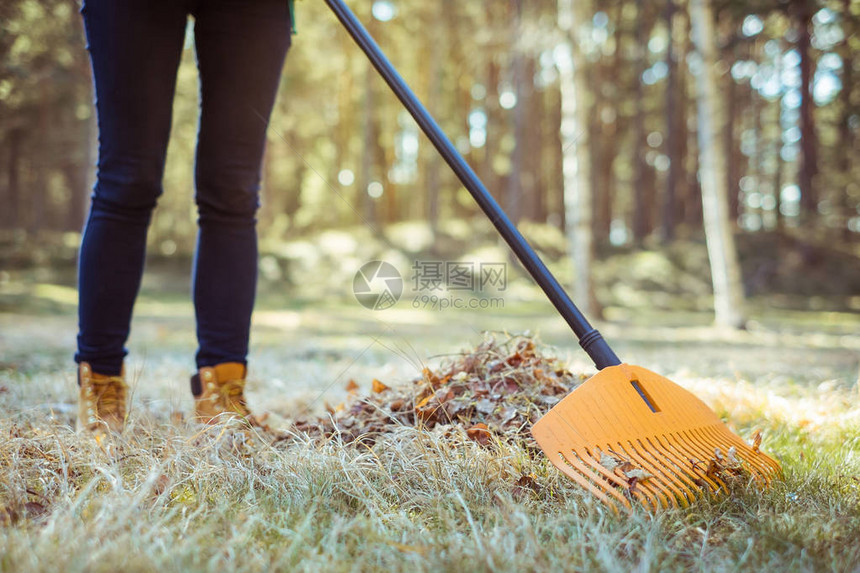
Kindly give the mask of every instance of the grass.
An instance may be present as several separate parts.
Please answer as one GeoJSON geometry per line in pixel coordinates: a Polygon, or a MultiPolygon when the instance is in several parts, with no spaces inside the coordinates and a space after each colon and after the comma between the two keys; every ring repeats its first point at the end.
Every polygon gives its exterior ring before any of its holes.
{"type": "MultiPolygon", "coordinates": [[[[793,315],[785,321],[761,309],[756,328],[743,334],[720,334],[693,320],[680,327],[672,316],[639,318],[627,315],[603,328],[627,359],[660,372],[697,393],[747,438],[759,427],[766,433],[763,448],[782,460],[786,478],[767,491],[740,487],[722,497],[704,497],[685,510],[616,515],[579,491],[543,458],[530,457],[526,444],[479,446],[457,430],[403,428],[369,446],[346,447],[336,439],[317,444],[299,435],[285,440],[223,427],[205,429],[175,421],[191,408],[186,383],[193,347],[189,308],[178,302],[160,306],[155,296],[138,309],[129,364],[134,395],[128,429],[122,436],[100,441],[80,438],[73,433],[75,384],[69,358],[74,339],[74,317],[65,309],[53,314],[0,313],[0,571],[183,571],[187,570],[478,571],[583,570],[628,571],[857,571],[860,566],[860,392],[857,380],[858,338],[855,314],[793,315]],[[536,490],[517,487],[518,479],[535,475],[536,490]]],[[[356,308],[280,307],[263,305],[256,319],[251,404],[284,415],[342,400],[345,381],[354,377],[366,391],[373,376],[391,384],[409,379],[424,362],[480,341],[475,331],[501,324],[520,330],[539,323],[543,339],[556,344],[575,372],[590,369],[554,317],[518,307],[496,313],[386,315],[385,320],[356,308]]],[[[43,289],[41,297],[63,294],[43,289]]]]}

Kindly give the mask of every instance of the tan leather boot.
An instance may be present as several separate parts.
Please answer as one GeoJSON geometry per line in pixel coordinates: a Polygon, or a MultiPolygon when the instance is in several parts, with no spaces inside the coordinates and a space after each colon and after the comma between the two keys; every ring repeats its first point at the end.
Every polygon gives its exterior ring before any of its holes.
{"type": "Polygon", "coordinates": [[[195,406],[194,417],[196,421],[204,423],[214,423],[234,418],[239,418],[255,426],[256,421],[248,407],[244,395],[246,368],[244,364],[232,362],[201,368],[198,373],[191,378],[191,386],[195,399],[195,406]]]}
{"type": "Polygon", "coordinates": [[[88,362],[81,362],[78,370],[79,392],[79,405],[77,423],[77,432],[103,433],[107,430],[119,433],[123,430],[126,417],[126,402],[127,386],[124,379],[124,371],[118,376],[109,376],[93,372],[88,362]]]}

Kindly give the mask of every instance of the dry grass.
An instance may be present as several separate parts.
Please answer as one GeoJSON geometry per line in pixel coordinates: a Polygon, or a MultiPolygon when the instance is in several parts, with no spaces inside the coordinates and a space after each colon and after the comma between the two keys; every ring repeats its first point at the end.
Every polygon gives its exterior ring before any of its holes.
{"type": "MultiPolygon", "coordinates": [[[[860,398],[851,379],[812,385],[802,381],[717,379],[697,374],[675,378],[728,416],[742,435],[749,436],[755,428],[765,429],[764,448],[783,460],[786,479],[768,491],[740,488],[721,498],[703,498],[690,509],[617,516],[582,494],[544,459],[532,457],[526,444],[499,440],[484,448],[466,437],[463,429],[401,427],[376,436],[372,444],[345,446],[337,436],[321,442],[296,434],[285,440],[236,428],[201,428],[174,422],[164,401],[137,400],[124,436],[99,441],[79,438],[71,431],[73,383],[61,363],[34,347],[23,368],[0,370],[0,571],[229,570],[371,571],[686,570],[858,571],[860,562],[860,398]],[[534,474],[534,488],[516,485],[522,476],[534,474]]],[[[175,370],[153,357],[139,377],[175,370]]]]}

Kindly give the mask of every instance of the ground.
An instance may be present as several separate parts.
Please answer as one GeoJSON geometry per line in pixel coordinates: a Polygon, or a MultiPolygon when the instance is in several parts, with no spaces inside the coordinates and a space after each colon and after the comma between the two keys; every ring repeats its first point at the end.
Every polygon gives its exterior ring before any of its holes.
{"type": "MultiPolygon", "coordinates": [[[[624,360],[658,371],[701,397],[745,439],[762,429],[763,448],[781,461],[786,476],[769,490],[741,486],[722,496],[704,496],[688,509],[616,514],[581,492],[542,457],[530,455],[529,445],[496,441],[484,447],[460,432],[428,431],[405,427],[366,446],[345,446],[335,437],[321,442],[296,434],[286,439],[216,427],[202,429],[182,420],[192,406],[188,384],[194,349],[192,311],[182,292],[162,291],[157,281],[146,284],[136,315],[127,368],[133,391],[129,428],[123,436],[98,441],[74,435],[75,381],[71,360],[75,332],[73,288],[37,281],[3,285],[0,321],[0,571],[223,570],[551,570],[860,571],[860,409],[860,317],[857,313],[778,310],[754,303],[749,331],[729,332],[712,329],[709,313],[611,309],[601,329],[624,360]],[[533,476],[534,488],[516,486],[522,476],[533,476]]],[[[320,413],[350,398],[345,389],[351,379],[367,394],[374,378],[392,386],[409,382],[427,365],[433,367],[481,342],[484,331],[537,332],[544,352],[557,355],[573,373],[590,374],[595,370],[551,308],[537,299],[516,301],[494,311],[437,312],[408,308],[374,312],[347,300],[299,304],[269,288],[255,313],[249,400],[257,411],[270,411],[286,419],[320,413]]]]}

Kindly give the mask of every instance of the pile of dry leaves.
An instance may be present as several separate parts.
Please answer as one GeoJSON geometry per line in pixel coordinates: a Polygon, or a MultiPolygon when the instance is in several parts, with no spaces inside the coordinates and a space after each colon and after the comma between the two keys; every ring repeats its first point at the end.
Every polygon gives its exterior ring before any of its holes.
{"type": "Polygon", "coordinates": [[[352,381],[347,387],[354,401],[329,410],[329,416],[296,422],[295,429],[313,436],[326,437],[336,436],[348,443],[360,440],[364,443],[372,442],[376,436],[390,432],[399,426],[418,426],[429,428],[446,423],[465,429],[469,437],[482,444],[488,444],[493,435],[506,439],[521,440],[528,436],[530,426],[571,391],[585,381],[585,376],[571,374],[558,359],[543,355],[531,337],[514,336],[500,342],[490,337],[475,349],[442,366],[438,370],[424,369],[422,375],[407,385],[390,387],[378,380],[373,380],[372,395],[365,397],[356,396],[357,385],[352,381]]]}
{"type": "MultiPolygon", "coordinates": [[[[358,386],[353,380],[346,386],[352,398],[350,402],[328,409],[328,416],[297,421],[292,429],[317,438],[336,438],[348,443],[372,444],[380,436],[404,426],[431,428],[442,426],[450,430],[463,429],[468,437],[482,445],[490,445],[496,438],[536,447],[529,433],[531,425],[574,389],[585,381],[585,376],[571,374],[557,358],[544,356],[531,337],[513,336],[500,341],[490,337],[475,349],[441,366],[438,370],[424,369],[422,375],[408,384],[391,387],[378,380],[373,380],[371,395],[362,397],[357,394],[358,386]]],[[[732,447],[724,455],[718,447],[710,460],[690,460],[693,470],[712,480],[729,482],[733,478],[748,478],[748,471],[732,447]]],[[[632,494],[640,484],[655,477],[644,468],[621,456],[611,456],[605,453],[598,460],[602,466],[620,478],[615,484],[632,494]]],[[[515,488],[532,488],[534,476],[523,476],[515,488]]],[[[756,451],[761,439],[758,434],[753,447],[756,451]]],[[[697,480],[698,486],[707,487],[705,481],[697,480]]]]}

